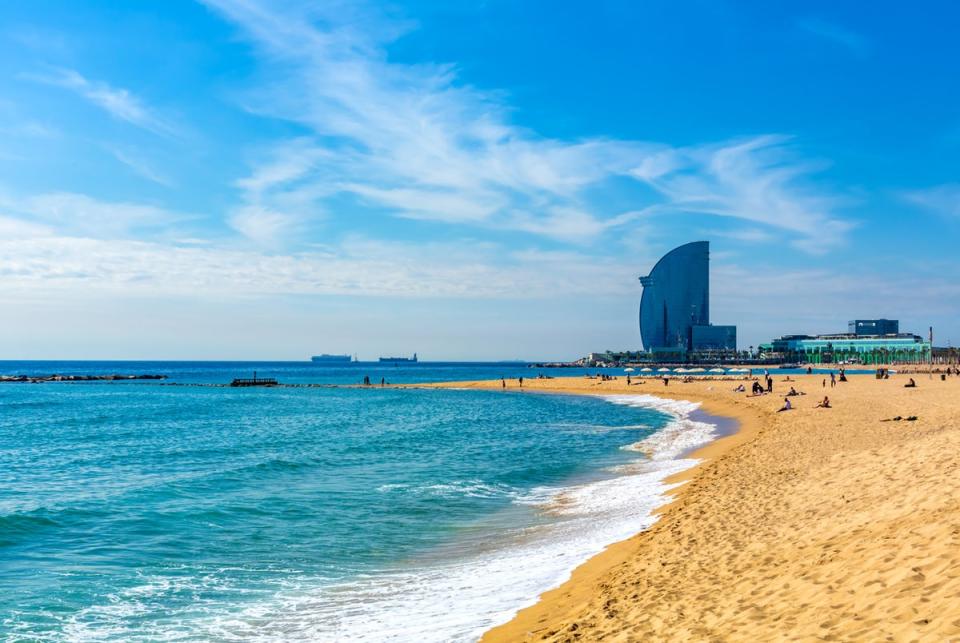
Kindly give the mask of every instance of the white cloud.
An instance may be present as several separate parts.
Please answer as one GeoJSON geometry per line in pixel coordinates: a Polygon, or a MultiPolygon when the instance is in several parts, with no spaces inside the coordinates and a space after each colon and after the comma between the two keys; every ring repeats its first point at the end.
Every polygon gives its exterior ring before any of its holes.
{"type": "Polygon", "coordinates": [[[262,83],[250,91],[245,103],[252,111],[293,121],[309,129],[313,136],[280,143],[241,185],[245,205],[265,206],[265,213],[288,212],[274,201],[293,187],[319,201],[343,192],[360,197],[365,206],[399,216],[463,225],[520,230],[557,239],[588,242],[636,218],[609,210],[600,194],[615,177],[629,177],[654,186],[660,193],[635,208],[648,214],[698,212],[746,220],[785,231],[796,246],[809,250],[820,249],[822,237],[829,243],[839,242],[848,226],[833,213],[840,201],[820,194],[803,180],[814,167],[789,155],[785,138],[762,137],[725,144],[677,148],[655,143],[595,138],[571,141],[549,139],[511,123],[502,95],[462,84],[450,65],[395,63],[388,58],[389,43],[410,27],[350,4],[315,5],[287,1],[279,6],[253,0],[207,0],[207,4],[241,27],[260,52],[263,69],[262,83]],[[269,202],[258,186],[271,185],[269,202]]]}
{"type": "Polygon", "coordinates": [[[38,75],[27,75],[30,79],[47,84],[69,89],[105,111],[113,117],[158,134],[169,136],[176,134],[176,129],[169,123],[161,118],[145,105],[142,100],[125,89],[113,87],[103,82],[91,81],[73,69],[57,69],[52,74],[38,75]]]}
{"type": "Polygon", "coordinates": [[[54,229],[49,226],[8,216],[0,216],[0,238],[8,240],[17,240],[51,236],[54,234],[54,229]]]}
{"type": "Polygon", "coordinates": [[[263,246],[277,248],[281,246],[283,242],[297,231],[301,223],[298,217],[256,205],[248,205],[236,209],[228,216],[228,224],[249,239],[263,246]]]}
{"type": "Polygon", "coordinates": [[[469,241],[427,244],[388,243],[362,238],[350,238],[339,248],[323,252],[269,254],[258,251],[122,240],[105,240],[58,236],[35,237],[16,240],[0,239],[0,293],[55,293],[64,297],[82,293],[102,292],[118,296],[141,295],[171,295],[225,299],[253,296],[314,295],[386,296],[424,298],[539,298],[569,295],[626,296],[638,289],[631,268],[609,259],[598,259],[572,253],[550,260],[550,270],[543,270],[544,254],[505,256],[499,248],[469,241]]]}
{"type": "Polygon", "coordinates": [[[844,47],[860,57],[865,57],[870,54],[872,48],[870,42],[862,35],[837,24],[823,20],[810,18],[797,22],[800,29],[844,47]]]}
{"type": "Polygon", "coordinates": [[[321,183],[305,180],[312,176],[316,179],[315,170],[328,155],[324,150],[311,144],[310,139],[295,139],[274,147],[269,153],[267,160],[259,165],[253,174],[236,182],[243,196],[243,204],[233,209],[227,219],[228,224],[247,238],[262,245],[278,248],[295,234],[302,231],[310,220],[319,218],[325,212],[320,200],[335,191],[321,183]]]}
{"type": "Polygon", "coordinates": [[[905,192],[901,195],[907,202],[917,205],[937,214],[951,218],[960,218],[960,183],[949,183],[925,189],[905,192]]]}
{"type": "Polygon", "coordinates": [[[59,234],[104,239],[127,237],[147,231],[160,231],[187,220],[191,216],[156,206],[130,202],[112,202],[99,200],[83,194],[67,192],[57,192],[18,198],[0,194],[0,213],[10,214],[25,225],[34,226],[34,230],[45,230],[59,234]]]}
{"type": "Polygon", "coordinates": [[[128,167],[136,174],[150,181],[165,187],[173,187],[174,183],[170,178],[155,169],[145,160],[134,153],[115,148],[110,150],[115,158],[121,163],[128,167]]]}
{"type": "Polygon", "coordinates": [[[662,207],[669,211],[690,211],[736,218],[779,229],[780,240],[810,252],[818,252],[842,242],[853,224],[837,217],[832,213],[844,203],[841,198],[822,194],[803,182],[805,177],[820,168],[815,164],[796,160],[786,146],[787,138],[774,136],[765,136],[722,145],[677,149],[668,156],[663,155],[655,164],[640,167],[633,173],[666,197],[667,203],[662,207]]]}

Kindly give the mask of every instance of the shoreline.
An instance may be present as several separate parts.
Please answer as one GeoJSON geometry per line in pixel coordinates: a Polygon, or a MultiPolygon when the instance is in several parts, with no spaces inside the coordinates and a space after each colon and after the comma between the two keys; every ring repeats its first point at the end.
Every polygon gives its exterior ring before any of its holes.
{"type": "MultiPolygon", "coordinates": [[[[960,635],[960,467],[960,377],[918,379],[916,388],[906,388],[906,374],[879,381],[870,375],[852,375],[833,389],[822,375],[790,375],[790,381],[776,373],[774,394],[754,397],[733,391],[734,381],[698,381],[625,385],[624,379],[601,381],[575,377],[524,381],[524,390],[606,395],[627,393],[696,401],[707,414],[739,418],[739,432],[710,442],[693,453],[702,462],[664,481],[685,483],[674,492],[675,499],[656,510],[659,520],[648,529],[611,546],[576,569],[567,582],[541,595],[538,602],[484,635],[482,641],[706,639],[767,640],[783,638],[941,640],[960,635]],[[790,386],[802,392],[790,413],[777,413],[790,386]],[[828,410],[814,407],[827,394],[833,404],[828,410]]],[[[447,384],[463,388],[502,388],[497,381],[447,384]]]]}
{"type": "MultiPolygon", "coordinates": [[[[747,440],[761,428],[754,416],[717,401],[687,398],[696,396],[674,394],[680,386],[667,391],[670,395],[662,395],[663,391],[651,392],[644,390],[607,390],[587,391],[565,386],[551,386],[546,390],[528,384],[525,392],[522,388],[508,389],[512,392],[540,393],[594,397],[611,397],[617,395],[658,398],[664,400],[692,402],[699,406],[686,417],[694,421],[707,423],[715,427],[716,433],[707,442],[682,451],[670,459],[677,460],[697,460],[692,465],[679,472],[665,476],[661,482],[672,487],[678,485],[666,493],[661,504],[651,509],[650,515],[656,522],[627,538],[609,543],[598,553],[573,568],[562,583],[541,593],[532,604],[519,608],[509,620],[486,631],[480,641],[512,641],[536,637],[543,628],[528,629],[530,620],[542,622],[545,616],[555,611],[567,609],[582,598],[580,591],[634,554],[633,542],[664,519],[665,513],[682,502],[685,491],[701,467],[747,440]]],[[[469,390],[502,390],[499,380],[454,382],[402,385],[401,388],[439,388],[469,390]]],[[[582,379],[578,378],[550,378],[533,382],[563,383],[563,379],[582,379]]],[[[711,379],[706,381],[726,384],[736,380],[711,379]]]]}

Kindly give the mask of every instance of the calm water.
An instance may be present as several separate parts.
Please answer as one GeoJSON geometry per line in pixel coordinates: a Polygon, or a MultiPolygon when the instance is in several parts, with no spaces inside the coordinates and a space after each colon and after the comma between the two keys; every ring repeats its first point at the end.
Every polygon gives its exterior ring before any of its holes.
{"type": "MultiPolygon", "coordinates": [[[[100,640],[160,639],[471,640],[565,578],[571,568],[606,545],[649,525],[648,511],[662,500],[664,476],[690,465],[678,455],[708,438],[713,428],[690,417],[693,406],[631,397],[601,399],[495,392],[325,388],[239,389],[130,383],[0,384],[0,635],[6,638],[100,640]]],[[[529,369],[503,365],[317,366],[303,364],[119,363],[6,363],[0,364],[3,373],[158,372],[180,382],[220,383],[252,372],[292,382],[353,383],[362,375],[399,381],[531,375],[529,369]]]]}

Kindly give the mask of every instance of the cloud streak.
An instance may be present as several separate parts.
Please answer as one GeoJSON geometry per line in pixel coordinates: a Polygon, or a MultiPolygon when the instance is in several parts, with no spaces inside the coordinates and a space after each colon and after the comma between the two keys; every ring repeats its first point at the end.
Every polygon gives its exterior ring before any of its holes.
{"type": "Polygon", "coordinates": [[[847,49],[862,59],[871,53],[871,43],[862,35],[837,24],[819,19],[810,18],[797,22],[799,28],[809,33],[843,47],[847,49]]]}
{"type": "Polygon", "coordinates": [[[277,144],[241,183],[242,199],[235,228],[261,238],[271,238],[251,224],[259,217],[264,228],[280,230],[305,217],[303,211],[344,193],[355,198],[363,207],[397,217],[500,230],[514,230],[569,243],[588,244],[642,216],[680,215],[690,212],[736,218],[783,231],[798,248],[819,251],[821,235],[838,242],[849,227],[834,212],[842,201],[813,191],[806,178],[817,166],[790,156],[788,139],[771,136],[681,149],[655,142],[595,138],[569,141],[546,138],[512,123],[501,95],[464,84],[450,65],[395,63],[388,56],[389,43],[411,26],[350,5],[314,6],[289,1],[280,6],[250,0],[207,0],[207,4],[238,26],[259,51],[263,80],[245,98],[247,108],[263,115],[292,121],[306,128],[311,135],[277,144]],[[623,179],[652,186],[656,193],[629,213],[612,211],[598,194],[623,179]]]}
{"type": "Polygon", "coordinates": [[[54,235],[84,237],[95,239],[123,239],[150,233],[166,231],[193,218],[193,216],[152,205],[132,202],[112,201],[102,201],[83,194],[68,192],[52,192],[32,196],[15,198],[8,195],[0,194],[0,213],[11,226],[16,222],[19,230],[32,231],[38,236],[46,237],[54,235]]]}
{"type": "Polygon", "coordinates": [[[27,77],[34,81],[70,90],[117,119],[163,136],[173,136],[177,134],[175,127],[160,117],[144,104],[142,100],[126,89],[113,87],[106,83],[90,80],[73,69],[56,69],[53,73],[41,75],[31,75],[27,77]]]}
{"type": "Polygon", "coordinates": [[[924,189],[904,192],[901,196],[907,202],[920,207],[944,217],[954,219],[960,219],[960,183],[948,183],[924,189]]]}

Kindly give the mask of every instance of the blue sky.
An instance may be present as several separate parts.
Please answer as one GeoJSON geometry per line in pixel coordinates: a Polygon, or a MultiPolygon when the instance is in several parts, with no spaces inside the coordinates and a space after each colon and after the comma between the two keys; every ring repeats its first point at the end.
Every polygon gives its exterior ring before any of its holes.
{"type": "Polygon", "coordinates": [[[0,299],[0,354],[8,358],[302,358],[316,352],[417,353],[428,359],[573,358],[591,350],[638,348],[639,276],[673,245],[705,238],[712,242],[712,321],[737,324],[744,348],[783,333],[843,331],[848,318],[899,317],[906,331],[934,326],[938,343],[960,342],[960,212],[957,8],[952,4],[850,3],[469,1],[376,3],[224,0],[119,3],[38,1],[0,5],[0,299]]]}

